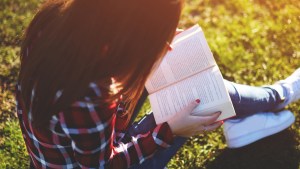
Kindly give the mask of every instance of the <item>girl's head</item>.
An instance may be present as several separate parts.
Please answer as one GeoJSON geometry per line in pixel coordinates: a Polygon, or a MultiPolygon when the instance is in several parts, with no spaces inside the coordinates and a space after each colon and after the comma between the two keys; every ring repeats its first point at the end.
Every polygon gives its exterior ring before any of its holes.
{"type": "Polygon", "coordinates": [[[34,96],[32,102],[31,109],[33,120],[37,125],[47,123],[52,115],[71,103],[85,92],[84,90],[91,81],[105,81],[113,77],[121,84],[121,88],[120,92],[112,97],[116,97],[123,94],[127,100],[131,102],[129,109],[132,109],[144,86],[145,81],[151,71],[153,65],[161,59],[166,49],[166,43],[172,40],[180,15],[182,2],[178,0],[62,0],[48,0],[41,7],[30,24],[25,33],[21,53],[21,63],[20,82],[22,90],[22,94],[26,109],[29,110],[32,90],[34,89],[34,96]],[[58,90],[63,91],[61,97],[54,103],[55,94],[58,90]]]}

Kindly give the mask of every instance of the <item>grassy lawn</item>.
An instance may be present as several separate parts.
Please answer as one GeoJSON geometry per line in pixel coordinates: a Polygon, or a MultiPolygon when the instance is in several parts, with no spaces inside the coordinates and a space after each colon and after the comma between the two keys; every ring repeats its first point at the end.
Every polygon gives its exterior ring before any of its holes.
{"type": "MultiPolygon", "coordinates": [[[[209,44],[225,78],[239,83],[255,85],[270,84],[289,75],[295,69],[300,66],[300,0],[196,0],[187,0],[179,27],[186,28],[198,23],[202,26],[209,44]]],[[[300,159],[300,115],[300,101],[287,107],[296,114],[296,122],[290,129],[245,148],[232,151],[227,149],[221,129],[211,133],[191,138],[175,157],[169,162],[168,168],[230,168],[269,168],[273,164],[271,168],[298,168],[300,159]]],[[[19,48],[22,32],[32,17],[42,0],[0,0],[0,125],[0,168],[28,168],[28,157],[15,114],[15,105],[13,92],[19,66],[19,48]]],[[[150,107],[148,101],[143,108],[142,113],[149,111],[150,107]]]]}

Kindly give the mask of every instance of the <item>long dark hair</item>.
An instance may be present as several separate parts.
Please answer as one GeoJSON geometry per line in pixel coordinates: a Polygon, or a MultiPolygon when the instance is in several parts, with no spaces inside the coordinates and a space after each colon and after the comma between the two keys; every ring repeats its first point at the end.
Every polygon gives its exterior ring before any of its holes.
{"type": "Polygon", "coordinates": [[[174,0],[128,0],[124,1],[110,0],[48,0],[41,7],[33,19],[25,32],[23,43],[21,49],[21,70],[19,76],[19,82],[21,86],[21,92],[26,111],[31,111],[33,122],[35,126],[45,126],[49,121],[52,115],[62,110],[84,94],[86,88],[90,82],[97,81],[107,82],[113,76],[120,84],[121,90],[117,93],[110,95],[113,100],[121,95],[125,95],[125,101],[130,102],[128,109],[129,118],[137,101],[143,90],[145,82],[153,67],[162,57],[167,42],[172,40],[180,15],[182,2],[174,0]],[[63,91],[61,97],[55,103],[54,100],[57,91],[63,91]],[[34,89],[34,97],[31,96],[34,89]]]}

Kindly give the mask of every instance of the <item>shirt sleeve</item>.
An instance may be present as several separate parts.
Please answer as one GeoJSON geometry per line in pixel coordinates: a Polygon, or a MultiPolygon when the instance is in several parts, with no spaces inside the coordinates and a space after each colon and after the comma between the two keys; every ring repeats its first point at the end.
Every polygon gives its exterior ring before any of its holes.
{"type": "Polygon", "coordinates": [[[120,142],[116,141],[117,137],[115,131],[116,115],[115,111],[116,105],[95,104],[87,102],[75,102],[69,109],[58,114],[58,119],[63,130],[67,135],[70,138],[75,159],[82,168],[127,168],[134,164],[141,163],[152,155],[157,149],[169,147],[173,140],[173,135],[168,124],[164,123],[157,126],[148,132],[131,137],[131,140],[127,142],[120,142]]]}

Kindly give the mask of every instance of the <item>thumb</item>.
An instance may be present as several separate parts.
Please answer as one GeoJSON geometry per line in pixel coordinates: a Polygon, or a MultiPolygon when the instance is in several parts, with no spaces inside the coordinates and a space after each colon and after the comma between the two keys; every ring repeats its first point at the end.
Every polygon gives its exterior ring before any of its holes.
{"type": "Polygon", "coordinates": [[[196,100],[189,103],[183,110],[184,114],[186,114],[190,115],[190,114],[200,103],[200,99],[196,99],[196,100]]]}

